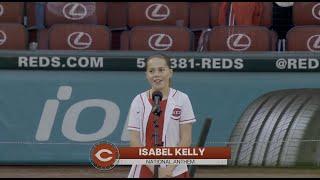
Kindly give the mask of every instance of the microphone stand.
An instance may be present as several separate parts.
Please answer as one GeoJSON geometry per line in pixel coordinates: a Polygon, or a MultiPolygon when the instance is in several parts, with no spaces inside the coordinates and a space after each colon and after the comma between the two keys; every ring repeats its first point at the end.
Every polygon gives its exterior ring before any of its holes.
{"type": "MultiPolygon", "coordinates": [[[[154,139],[154,147],[156,148],[162,146],[162,144],[158,144],[158,136],[159,126],[158,122],[160,115],[161,112],[160,105],[156,105],[156,106],[153,112],[154,114],[154,119],[153,123],[154,127],[154,135],[153,133],[154,139]]],[[[158,178],[159,176],[159,169],[160,165],[154,165],[154,178],[158,178]]]]}

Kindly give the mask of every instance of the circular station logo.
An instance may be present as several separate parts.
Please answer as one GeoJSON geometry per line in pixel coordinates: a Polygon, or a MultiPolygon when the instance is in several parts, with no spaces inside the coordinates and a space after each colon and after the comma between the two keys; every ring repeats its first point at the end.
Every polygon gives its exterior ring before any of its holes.
{"type": "Polygon", "coordinates": [[[117,164],[118,163],[120,154],[118,149],[114,144],[107,142],[104,141],[96,144],[93,146],[90,152],[90,160],[92,165],[96,168],[100,170],[110,170],[114,168],[117,164]]]}

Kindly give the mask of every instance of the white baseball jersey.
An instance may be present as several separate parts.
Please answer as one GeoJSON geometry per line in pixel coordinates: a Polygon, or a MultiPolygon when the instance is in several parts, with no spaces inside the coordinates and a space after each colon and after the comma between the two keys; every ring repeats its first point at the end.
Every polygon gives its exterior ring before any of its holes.
{"type": "MultiPolygon", "coordinates": [[[[179,125],[181,124],[192,123],[196,121],[191,103],[188,96],[184,93],[180,91],[170,88],[165,111],[164,118],[164,123],[162,135],[162,139],[164,143],[163,147],[175,147],[179,144],[180,140],[180,130],[179,125]]],[[[140,137],[141,143],[144,147],[146,144],[146,135],[145,135],[147,124],[152,107],[148,99],[148,90],[135,97],[131,104],[129,112],[128,130],[140,131],[140,137]]],[[[131,169],[128,178],[138,178],[140,175],[141,165],[133,165],[131,169]]],[[[181,174],[188,170],[186,165],[178,165],[173,172],[173,177],[181,174]]]]}

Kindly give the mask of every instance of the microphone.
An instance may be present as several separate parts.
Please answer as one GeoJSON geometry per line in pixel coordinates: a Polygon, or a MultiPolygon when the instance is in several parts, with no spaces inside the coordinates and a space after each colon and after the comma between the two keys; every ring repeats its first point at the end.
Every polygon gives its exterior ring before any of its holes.
{"type": "Polygon", "coordinates": [[[154,105],[152,109],[152,111],[154,114],[159,116],[161,112],[160,107],[160,101],[161,101],[163,96],[161,91],[156,91],[152,93],[152,100],[154,101],[154,105]]]}
{"type": "MultiPolygon", "coordinates": [[[[159,126],[158,125],[158,119],[160,116],[161,111],[160,106],[160,101],[161,101],[163,96],[161,92],[160,91],[156,91],[152,93],[152,99],[154,102],[152,109],[152,113],[155,115],[153,123],[154,128],[154,132],[153,136],[154,140],[154,146],[156,147],[161,146],[158,142],[159,126]]],[[[154,168],[154,177],[157,178],[158,178],[159,172],[159,165],[155,165],[154,168]]]]}

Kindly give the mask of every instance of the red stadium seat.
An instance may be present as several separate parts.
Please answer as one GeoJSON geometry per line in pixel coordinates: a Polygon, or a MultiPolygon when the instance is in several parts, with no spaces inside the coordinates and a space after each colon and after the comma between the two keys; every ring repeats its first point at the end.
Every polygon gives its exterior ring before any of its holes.
{"type": "Polygon", "coordinates": [[[170,25],[189,26],[189,3],[183,2],[129,2],[128,6],[128,25],[131,27],[137,26],[156,25],[170,25]]]}
{"type": "Polygon", "coordinates": [[[210,51],[267,51],[276,51],[276,46],[277,36],[275,32],[269,31],[266,27],[258,26],[219,26],[212,29],[212,31],[208,33],[208,37],[207,50],[210,51]]]}
{"type": "Polygon", "coordinates": [[[43,49],[47,47],[52,50],[110,50],[111,44],[111,35],[110,30],[104,26],[99,25],[81,24],[55,24],[47,32],[44,30],[39,32],[39,49],[43,49]],[[47,39],[47,45],[44,43],[47,39]]]}
{"type": "Polygon", "coordinates": [[[298,26],[307,25],[320,25],[320,2],[295,2],[293,6],[292,16],[294,25],[298,26]]]}
{"type": "MultiPolygon", "coordinates": [[[[272,25],[272,2],[263,2],[263,10],[262,21],[260,25],[262,26],[269,27],[272,25]]],[[[219,14],[219,7],[221,3],[222,2],[214,2],[210,3],[210,13],[211,25],[212,27],[217,26],[219,26],[218,20],[219,14]]]]}
{"type": "Polygon", "coordinates": [[[212,2],[209,4],[210,10],[210,23],[211,27],[218,26],[219,26],[218,20],[219,16],[219,7],[221,3],[222,2],[212,2]]]}
{"type": "Polygon", "coordinates": [[[22,2],[0,2],[0,23],[18,23],[23,24],[24,10],[24,3],[22,2]]]}
{"type": "Polygon", "coordinates": [[[3,50],[25,50],[27,49],[27,45],[28,39],[27,32],[25,28],[22,24],[14,23],[0,23],[0,49],[3,50]]]}
{"type": "Polygon", "coordinates": [[[106,23],[106,3],[104,2],[47,2],[46,5],[45,12],[45,16],[46,26],[49,27],[53,25],[54,24],[64,24],[71,23],[86,24],[90,24],[105,25],[106,23]]]}
{"type": "Polygon", "coordinates": [[[139,27],[135,27],[130,31],[124,32],[121,37],[121,50],[135,50],[156,51],[193,51],[193,33],[188,29],[184,27],[170,26],[141,26],[139,27]]]}
{"type": "Polygon", "coordinates": [[[128,29],[127,23],[128,9],[128,2],[107,2],[107,24],[108,28],[112,31],[112,50],[119,50],[120,48],[120,38],[121,34],[123,31],[128,29]]]}
{"type": "Polygon", "coordinates": [[[210,3],[208,2],[193,2],[191,3],[190,4],[190,24],[189,28],[193,31],[202,30],[210,27],[210,3]]]}
{"type": "Polygon", "coordinates": [[[127,24],[128,2],[108,2],[107,5],[107,26],[112,30],[126,30],[127,28],[127,24]]]}
{"type": "Polygon", "coordinates": [[[271,27],[272,25],[273,9],[272,5],[273,6],[272,2],[263,2],[264,7],[263,16],[263,20],[261,24],[263,26],[267,27],[271,27]]]}
{"type": "Polygon", "coordinates": [[[294,27],[288,31],[286,39],[287,39],[287,51],[305,51],[320,52],[320,26],[313,26],[309,25],[311,26],[298,26],[294,27]]]}

